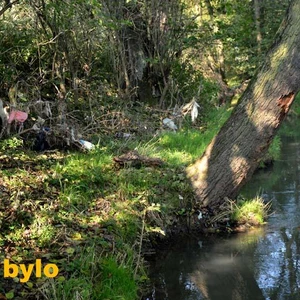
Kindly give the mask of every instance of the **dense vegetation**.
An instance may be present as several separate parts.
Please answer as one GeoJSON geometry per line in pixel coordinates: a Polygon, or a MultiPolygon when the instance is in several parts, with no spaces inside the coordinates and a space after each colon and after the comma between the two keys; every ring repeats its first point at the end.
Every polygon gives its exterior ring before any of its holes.
{"type": "MultiPolygon", "coordinates": [[[[170,229],[189,225],[200,213],[193,206],[193,193],[184,173],[184,168],[198,157],[229,115],[232,106],[255,72],[271,42],[289,1],[214,1],[144,0],[140,1],[50,0],[0,1],[0,29],[2,40],[0,47],[0,97],[8,106],[30,112],[22,132],[2,133],[0,147],[0,228],[0,261],[8,257],[15,263],[29,263],[40,257],[45,262],[55,262],[60,268],[59,278],[52,279],[32,277],[26,284],[19,283],[17,279],[3,279],[1,267],[0,295],[8,299],[136,299],[141,294],[146,278],[142,256],[153,249],[158,236],[167,234],[170,229]],[[133,149],[148,157],[159,157],[165,164],[159,168],[151,166],[118,168],[112,158],[133,149]],[[39,118],[44,120],[42,126],[49,127],[48,139],[52,151],[40,153],[31,150],[36,134],[31,128],[39,118]],[[198,118],[193,123],[189,114],[184,114],[182,107],[194,99],[200,106],[198,118]],[[171,117],[180,129],[176,133],[162,129],[162,118],[171,117]],[[94,151],[82,152],[78,141],[81,137],[96,144],[94,151]]],[[[280,141],[276,140],[272,150],[280,148],[280,141]]]]}

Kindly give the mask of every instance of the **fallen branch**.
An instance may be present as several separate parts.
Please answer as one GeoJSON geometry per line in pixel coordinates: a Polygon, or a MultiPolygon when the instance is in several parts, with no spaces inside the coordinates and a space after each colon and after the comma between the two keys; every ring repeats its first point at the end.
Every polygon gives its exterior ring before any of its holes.
{"type": "Polygon", "coordinates": [[[129,152],[118,157],[114,157],[113,159],[115,163],[119,165],[121,167],[127,167],[125,166],[138,168],[144,166],[158,167],[162,166],[164,162],[161,159],[157,158],[152,158],[140,155],[136,150],[132,150],[134,151],[129,151],[129,152]]]}

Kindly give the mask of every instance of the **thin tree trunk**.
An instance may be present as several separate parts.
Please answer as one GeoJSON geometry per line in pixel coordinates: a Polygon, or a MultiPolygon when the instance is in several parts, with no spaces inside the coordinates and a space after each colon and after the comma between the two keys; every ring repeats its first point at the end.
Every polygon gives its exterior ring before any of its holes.
{"type": "Polygon", "coordinates": [[[194,164],[187,168],[187,173],[193,185],[199,202],[204,206],[216,207],[223,202],[224,197],[235,198],[243,184],[251,177],[259,162],[267,150],[279,126],[286,115],[300,86],[300,0],[295,0],[291,4],[286,17],[277,33],[275,41],[256,77],[252,81],[243,95],[231,116],[210,144],[203,155],[194,164]]]}
{"type": "Polygon", "coordinates": [[[5,0],[4,3],[3,7],[0,10],[0,16],[1,16],[9,9],[14,5],[18,3],[19,1],[20,0],[16,0],[12,2],[9,1],[11,0],[5,0]]]}
{"type": "MultiPolygon", "coordinates": [[[[233,91],[229,87],[227,83],[226,74],[224,48],[222,39],[214,38],[214,42],[208,52],[205,59],[209,70],[211,74],[210,76],[217,82],[219,86],[219,90],[218,101],[220,105],[224,104],[230,101],[233,96],[233,91]]],[[[210,1],[211,0],[205,0],[205,4],[210,17],[210,21],[213,22],[215,28],[217,26],[215,20],[214,13],[214,9],[210,1]]]]}
{"type": "Polygon", "coordinates": [[[205,0],[205,2],[208,12],[209,15],[211,20],[214,18],[214,10],[212,5],[211,4],[210,0],[205,0]]]}
{"type": "Polygon", "coordinates": [[[258,48],[258,53],[260,56],[261,52],[261,46],[262,38],[261,27],[261,23],[260,18],[261,20],[260,7],[260,0],[254,0],[254,11],[255,17],[256,35],[256,39],[258,48]]]}

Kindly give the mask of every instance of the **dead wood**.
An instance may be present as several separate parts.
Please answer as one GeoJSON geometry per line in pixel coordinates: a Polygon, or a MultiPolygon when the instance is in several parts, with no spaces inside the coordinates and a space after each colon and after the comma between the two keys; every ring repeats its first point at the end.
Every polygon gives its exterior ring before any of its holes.
{"type": "Polygon", "coordinates": [[[164,162],[161,159],[157,158],[153,158],[140,155],[136,150],[132,150],[120,156],[116,157],[113,158],[114,162],[120,167],[130,167],[139,168],[142,166],[154,167],[158,167],[162,166],[164,162]]]}

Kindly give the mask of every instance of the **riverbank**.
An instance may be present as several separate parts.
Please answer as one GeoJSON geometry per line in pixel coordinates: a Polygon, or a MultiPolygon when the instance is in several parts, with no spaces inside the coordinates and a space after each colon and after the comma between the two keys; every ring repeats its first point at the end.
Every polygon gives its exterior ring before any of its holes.
{"type": "Polygon", "coordinates": [[[22,141],[16,138],[1,142],[0,160],[2,165],[0,173],[1,219],[1,232],[0,237],[1,255],[0,260],[7,258],[14,263],[30,263],[40,258],[44,264],[53,263],[57,265],[60,271],[56,279],[50,279],[45,276],[37,278],[33,275],[25,284],[20,282],[21,274],[14,278],[4,278],[3,267],[0,272],[2,286],[0,293],[8,299],[36,299],[36,294],[47,299],[74,299],[77,294],[83,299],[115,299],[121,296],[125,299],[136,299],[147,280],[147,275],[144,269],[143,257],[151,254],[160,240],[168,241],[164,237],[190,230],[196,225],[208,233],[217,231],[211,224],[221,221],[225,230],[231,230],[225,215],[220,219],[211,220],[210,212],[199,211],[194,204],[194,195],[189,183],[185,176],[185,167],[199,156],[230,114],[230,110],[222,107],[212,112],[198,129],[188,125],[177,132],[164,131],[150,137],[132,137],[128,139],[102,137],[94,150],[86,153],[53,151],[40,153],[24,150],[22,141]],[[164,162],[162,166],[141,166],[135,167],[129,164],[124,167],[115,164],[113,158],[134,150],[144,157],[158,158],[164,162]]]}
{"type": "Polygon", "coordinates": [[[157,299],[176,299],[180,300],[191,299],[203,299],[230,300],[235,294],[241,299],[270,299],[275,296],[292,299],[299,299],[300,291],[296,281],[291,280],[291,278],[299,278],[299,269],[297,264],[291,264],[299,259],[298,245],[300,236],[299,231],[299,146],[300,142],[298,133],[292,135],[293,128],[297,128],[298,119],[286,125],[288,136],[281,132],[282,149],[280,157],[270,168],[258,170],[240,193],[247,198],[253,198],[259,193],[267,203],[271,201],[272,205],[266,225],[242,233],[232,234],[219,234],[182,236],[173,242],[168,251],[160,253],[156,258],[151,261],[149,275],[151,279],[149,286],[150,291],[144,299],[152,300],[157,299]]]}

